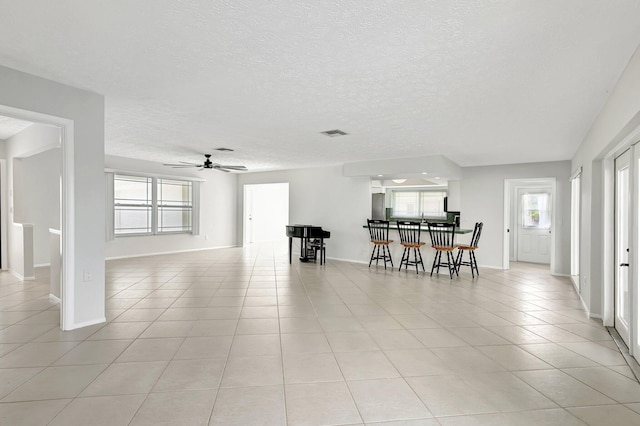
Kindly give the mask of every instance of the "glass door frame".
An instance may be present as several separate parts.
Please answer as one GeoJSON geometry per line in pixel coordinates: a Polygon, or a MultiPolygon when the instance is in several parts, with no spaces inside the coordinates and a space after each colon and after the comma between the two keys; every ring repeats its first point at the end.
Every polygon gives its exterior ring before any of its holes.
{"type": "Polygon", "coordinates": [[[632,248],[635,233],[633,221],[637,222],[637,211],[634,206],[637,202],[637,178],[634,173],[635,153],[632,146],[614,158],[614,254],[613,258],[614,278],[614,327],[630,350],[634,341],[632,336],[635,324],[632,305],[634,290],[633,270],[637,268],[637,263],[634,259],[634,254],[638,252],[632,248]],[[627,289],[626,301],[624,295],[623,286],[627,289]],[[624,180],[619,178],[626,174],[624,180]]]}
{"type": "Polygon", "coordinates": [[[616,172],[615,159],[626,151],[630,149],[629,182],[631,197],[629,204],[629,271],[628,275],[629,281],[630,314],[629,323],[629,353],[640,361],[640,317],[638,313],[639,301],[640,255],[639,251],[640,229],[639,207],[640,203],[640,142],[640,133],[635,133],[621,143],[604,158],[602,163],[603,181],[603,229],[602,252],[603,306],[602,317],[603,325],[610,327],[615,327],[615,288],[616,258],[614,254],[615,240],[615,176],[616,172]]]}
{"type": "Polygon", "coordinates": [[[630,265],[629,272],[630,322],[630,337],[629,348],[630,354],[636,357],[640,356],[640,317],[638,314],[638,309],[640,305],[640,252],[639,250],[640,242],[640,146],[637,142],[631,146],[630,183],[631,187],[630,214],[630,252],[629,257],[630,265]]]}

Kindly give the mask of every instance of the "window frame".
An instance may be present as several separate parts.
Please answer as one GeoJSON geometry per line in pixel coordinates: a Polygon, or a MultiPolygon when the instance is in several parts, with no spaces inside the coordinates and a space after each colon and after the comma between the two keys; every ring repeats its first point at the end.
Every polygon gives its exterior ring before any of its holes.
{"type": "Polygon", "coordinates": [[[120,237],[125,236],[142,236],[153,235],[154,225],[154,205],[153,201],[154,197],[154,182],[152,178],[147,176],[140,176],[128,174],[114,174],[113,179],[113,195],[112,200],[113,210],[113,230],[114,236],[120,237]],[[150,225],[148,226],[149,232],[140,232],[118,233],[115,226],[116,220],[115,221],[117,207],[147,207],[147,210],[150,214],[150,225]],[[119,176],[124,180],[131,179],[129,180],[142,179],[147,180],[146,185],[150,184],[151,198],[146,200],[151,202],[146,204],[122,203],[117,203],[115,193],[115,183],[119,176]]]}
{"type": "Polygon", "coordinates": [[[155,210],[155,227],[156,235],[175,234],[193,234],[194,202],[194,185],[193,181],[180,179],[159,177],[154,178],[155,188],[154,186],[155,194],[155,205],[154,203],[155,210]],[[182,230],[160,231],[160,214],[162,210],[166,208],[177,207],[166,204],[161,204],[161,200],[159,195],[159,187],[161,181],[165,181],[184,182],[188,183],[190,195],[189,200],[190,201],[188,206],[184,205],[179,207],[185,208],[186,206],[189,210],[190,221],[190,228],[188,231],[182,230]]]}
{"type": "Polygon", "coordinates": [[[551,227],[551,194],[543,191],[541,192],[528,192],[523,194],[522,201],[523,204],[522,209],[522,228],[530,230],[549,230],[551,227]],[[526,198],[534,195],[537,199],[537,208],[535,209],[529,208],[526,198]],[[528,218],[532,217],[531,212],[537,212],[538,216],[538,224],[528,224],[530,223],[528,218]],[[546,198],[544,206],[540,206],[541,198],[546,198]],[[544,217],[545,221],[541,226],[540,221],[544,217]]]}
{"type": "Polygon", "coordinates": [[[200,199],[199,192],[201,179],[166,175],[152,175],[152,174],[106,169],[107,191],[107,216],[110,220],[106,228],[106,240],[113,240],[118,238],[166,235],[199,235],[199,221],[200,199]],[[115,181],[117,177],[145,179],[151,179],[151,189],[152,193],[151,208],[151,232],[123,233],[116,233],[115,226],[115,213],[117,205],[115,201],[115,181]],[[158,191],[158,185],[160,180],[188,182],[190,185],[190,201],[191,217],[190,230],[182,230],[160,231],[158,221],[159,206],[158,191]]]}
{"type": "Polygon", "coordinates": [[[395,188],[391,190],[391,216],[398,218],[413,218],[436,219],[440,220],[447,218],[446,204],[444,201],[448,196],[448,191],[444,188],[417,188],[397,189],[395,188]],[[417,193],[418,205],[418,212],[416,216],[410,215],[404,215],[396,213],[396,195],[402,193],[410,193],[417,193]],[[423,193],[438,193],[443,194],[443,208],[442,215],[424,215],[423,193]]]}

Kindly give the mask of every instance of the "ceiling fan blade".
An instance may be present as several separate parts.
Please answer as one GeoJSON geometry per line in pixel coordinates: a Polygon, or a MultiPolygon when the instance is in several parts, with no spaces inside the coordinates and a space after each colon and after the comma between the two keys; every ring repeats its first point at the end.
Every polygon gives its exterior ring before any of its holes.
{"type": "Polygon", "coordinates": [[[189,165],[200,165],[197,163],[189,162],[179,161],[179,163],[189,165]]]}
{"type": "Polygon", "coordinates": [[[212,168],[216,170],[223,171],[221,172],[229,173],[229,170],[224,169],[219,166],[213,166],[212,168]]]}
{"type": "Polygon", "coordinates": [[[232,170],[246,170],[248,169],[244,166],[234,165],[218,165],[218,167],[219,167],[232,170]]]}

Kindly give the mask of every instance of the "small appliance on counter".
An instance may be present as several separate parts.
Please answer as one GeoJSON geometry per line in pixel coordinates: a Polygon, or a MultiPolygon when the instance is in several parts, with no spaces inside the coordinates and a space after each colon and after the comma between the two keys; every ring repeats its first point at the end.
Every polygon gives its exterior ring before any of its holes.
{"type": "Polygon", "coordinates": [[[455,223],[456,227],[459,228],[460,226],[460,211],[448,211],[446,212],[447,216],[447,221],[451,223],[455,223]]]}

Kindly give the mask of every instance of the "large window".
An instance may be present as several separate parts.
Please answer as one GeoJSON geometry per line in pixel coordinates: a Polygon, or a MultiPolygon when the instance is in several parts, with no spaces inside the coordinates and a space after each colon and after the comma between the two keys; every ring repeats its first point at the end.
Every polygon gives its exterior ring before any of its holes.
{"type": "Polygon", "coordinates": [[[447,193],[444,191],[424,191],[392,191],[392,216],[399,217],[415,218],[420,217],[446,217],[445,206],[445,200],[447,193]]]}
{"type": "Polygon", "coordinates": [[[171,233],[192,233],[194,220],[194,181],[117,174],[113,176],[113,236],[138,235],[147,235],[171,233]]]}
{"type": "Polygon", "coordinates": [[[159,233],[166,232],[190,232],[192,221],[192,182],[162,179],[158,179],[157,182],[157,219],[158,223],[157,227],[159,233]]]}
{"type": "Polygon", "coordinates": [[[131,176],[116,175],[114,178],[114,231],[116,235],[137,234],[147,234],[152,233],[153,202],[152,189],[152,178],[131,176]]]}

